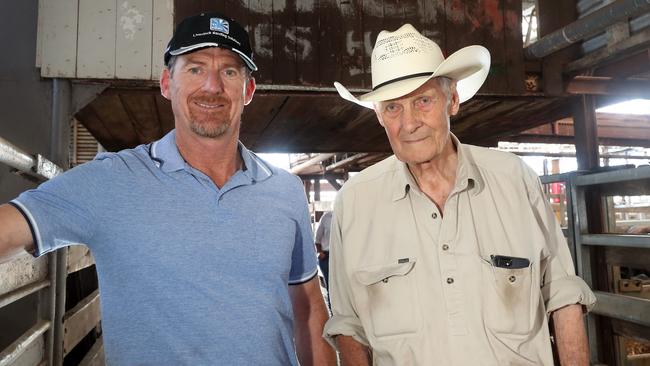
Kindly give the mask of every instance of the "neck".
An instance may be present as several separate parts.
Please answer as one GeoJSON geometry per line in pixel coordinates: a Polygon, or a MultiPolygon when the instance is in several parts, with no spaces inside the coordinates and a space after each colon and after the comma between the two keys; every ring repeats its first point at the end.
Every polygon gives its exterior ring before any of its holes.
{"type": "Polygon", "coordinates": [[[456,180],[456,174],[458,163],[458,155],[450,136],[447,141],[441,153],[431,160],[422,163],[408,164],[408,167],[417,184],[419,189],[429,197],[437,206],[442,214],[447,199],[453,188],[456,180]]]}
{"type": "Polygon", "coordinates": [[[176,136],[176,142],[179,152],[188,164],[210,177],[217,187],[221,188],[242,166],[243,162],[238,150],[238,144],[237,133],[233,136],[222,136],[215,138],[202,137],[190,132],[188,133],[177,129],[176,136]]]}

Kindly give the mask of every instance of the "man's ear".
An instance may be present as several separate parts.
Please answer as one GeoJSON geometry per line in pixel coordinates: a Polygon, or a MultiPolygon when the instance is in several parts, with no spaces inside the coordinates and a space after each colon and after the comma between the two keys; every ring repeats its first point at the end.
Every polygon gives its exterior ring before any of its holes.
{"type": "Polygon", "coordinates": [[[245,101],[244,105],[248,105],[252,100],[256,87],[255,78],[251,76],[250,76],[246,82],[244,86],[244,101],[245,101]]]}
{"type": "Polygon", "coordinates": [[[453,116],[457,114],[459,110],[459,96],[456,87],[456,83],[455,80],[451,86],[450,86],[452,94],[451,96],[451,100],[449,104],[448,111],[449,116],[453,116]]]}
{"type": "Polygon", "coordinates": [[[162,71],[160,78],[160,85],[161,95],[167,99],[170,100],[169,89],[169,80],[171,77],[169,69],[168,70],[165,66],[162,71]]]}

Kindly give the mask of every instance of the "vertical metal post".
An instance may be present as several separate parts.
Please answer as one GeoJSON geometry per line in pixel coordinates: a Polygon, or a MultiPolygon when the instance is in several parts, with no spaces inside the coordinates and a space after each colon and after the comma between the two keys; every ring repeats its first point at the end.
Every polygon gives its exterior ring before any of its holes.
{"type": "Polygon", "coordinates": [[[314,191],[314,202],[320,201],[320,192],[321,194],[320,179],[315,177],[313,185],[314,191]]]}
{"type": "MultiPolygon", "coordinates": [[[[71,112],[72,99],[70,81],[62,79],[53,79],[51,135],[50,134],[51,149],[50,154],[51,160],[64,169],[69,168],[69,144],[71,112]]],[[[52,290],[55,292],[54,311],[54,317],[52,321],[53,339],[53,360],[52,365],[57,366],[62,366],[64,354],[63,345],[64,334],[63,319],[65,311],[66,286],[67,270],[67,249],[64,248],[56,252],[52,259],[56,259],[55,272],[49,274],[54,275],[55,281],[55,286],[52,290]]]]}
{"type": "Polygon", "coordinates": [[[599,167],[599,157],[597,133],[597,122],[595,109],[594,96],[582,95],[574,99],[573,106],[574,134],[575,138],[576,156],[579,170],[591,170],[599,167]]]}

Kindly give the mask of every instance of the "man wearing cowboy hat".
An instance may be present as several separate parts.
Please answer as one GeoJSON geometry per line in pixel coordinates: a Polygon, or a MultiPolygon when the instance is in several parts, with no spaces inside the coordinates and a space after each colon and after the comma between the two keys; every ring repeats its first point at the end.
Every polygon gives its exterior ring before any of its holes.
{"type": "Polygon", "coordinates": [[[548,320],[553,319],[556,350],[562,364],[588,365],[588,350],[582,317],[584,310],[594,305],[595,297],[583,280],[576,276],[566,242],[542,192],[537,175],[514,155],[460,143],[450,131],[450,117],[458,112],[459,104],[471,98],[481,86],[489,72],[490,54],[483,46],[468,46],[445,59],[438,45],[407,24],[394,32],[381,31],[372,54],[373,91],[356,99],[340,84],[334,83],[342,98],[375,110],[379,122],[385,129],[395,155],[365,170],[346,183],[337,196],[330,238],[331,256],[330,287],[333,316],[326,324],[323,335],[339,348],[343,365],[550,365],[554,363],[548,320]]]}

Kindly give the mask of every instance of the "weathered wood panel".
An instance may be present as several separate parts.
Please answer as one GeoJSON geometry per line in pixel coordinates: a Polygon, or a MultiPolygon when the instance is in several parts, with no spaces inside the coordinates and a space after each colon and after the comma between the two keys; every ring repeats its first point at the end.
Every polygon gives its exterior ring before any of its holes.
{"type": "Polygon", "coordinates": [[[78,10],[78,0],[40,0],[38,9],[48,16],[42,17],[41,29],[39,29],[39,39],[42,43],[41,75],[45,77],[76,77],[77,38],[78,10]]]}
{"type": "Polygon", "coordinates": [[[43,334],[50,328],[50,323],[46,321],[40,321],[33,326],[6,348],[0,352],[0,366],[23,366],[40,365],[43,360],[45,353],[45,343],[43,334]]]}
{"type": "Polygon", "coordinates": [[[115,76],[116,8],[116,4],[115,0],[79,0],[79,17],[77,67],[77,72],[75,76],[85,78],[112,78],[115,76]]]}
{"type": "Polygon", "coordinates": [[[151,63],[152,67],[151,72],[151,79],[156,80],[158,79],[164,67],[164,63],[163,56],[164,52],[173,32],[173,0],[155,0],[153,3],[153,15],[152,34],[153,40],[151,56],[151,63]]]}
{"type": "Polygon", "coordinates": [[[44,280],[48,274],[48,255],[35,259],[29,253],[23,253],[11,261],[0,264],[0,295],[3,295],[22,287],[31,284],[44,280]]]}
{"type": "Polygon", "coordinates": [[[94,344],[83,359],[79,364],[79,366],[105,366],[105,355],[104,351],[103,338],[98,338],[94,344]]]}
{"type": "Polygon", "coordinates": [[[68,247],[67,256],[68,254],[67,265],[67,273],[69,274],[80,270],[88,267],[95,264],[94,259],[90,251],[87,246],[83,245],[73,245],[68,247]]]}
{"type": "MultiPolygon", "coordinates": [[[[384,29],[392,31],[407,22],[413,23],[422,33],[438,42],[446,55],[462,47],[473,44],[482,44],[490,50],[494,66],[486,84],[481,91],[485,93],[510,93],[523,91],[523,55],[521,51],[521,3],[514,0],[487,0],[435,2],[420,0],[317,0],[296,1],[274,0],[251,0],[241,2],[235,1],[225,7],[226,14],[240,21],[249,30],[256,60],[260,69],[257,78],[262,83],[280,85],[309,85],[330,87],[334,81],[340,81],[349,87],[366,89],[371,86],[370,69],[370,56],[377,34],[384,29]]],[[[223,10],[222,2],[189,1],[175,0],[176,23],[186,16],[204,11],[223,10]]]]}
{"type": "Polygon", "coordinates": [[[119,0],[117,3],[117,16],[116,35],[115,54],[116,64],[115,77],[123,79],[152,79],[152,73],[151,61],[152,57],[152,34],[153,0],[119,0]]]}
{"type": "Polygon", "coordinates": [[[73,308],[66,312],[63,319],[64,327],[63,352],[67,354],[78,344],[80,340],[90,332],[98,323],[100,319],[100,307],[98,290],[96,290],[73,308]]]}

